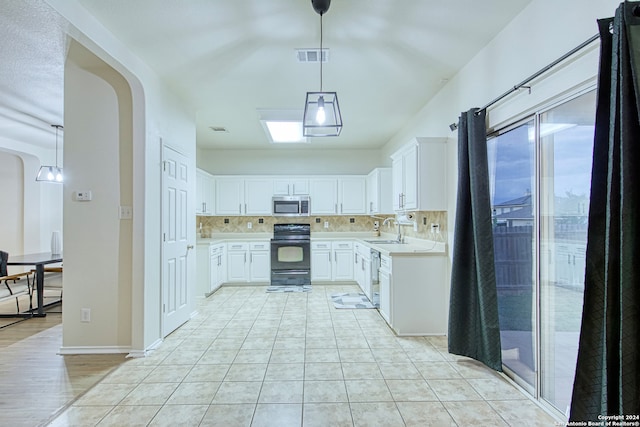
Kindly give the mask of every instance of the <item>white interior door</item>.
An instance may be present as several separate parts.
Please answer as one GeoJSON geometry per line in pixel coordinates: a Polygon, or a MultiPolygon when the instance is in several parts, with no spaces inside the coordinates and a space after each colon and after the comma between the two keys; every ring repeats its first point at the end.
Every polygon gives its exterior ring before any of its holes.
{"type": "Polygon", "coordinates": [[[163,338],[190,319],[190,311],[188,284],[188,265],[187,258],[191,248],[188,242],[188,203],[190,195],[189,176],[190,168],[188,158],[168,147],[163,146],[162,210],[163,246],[162,263],[162,298],[163,302],[162,313],[162,329],[163,338]]]}

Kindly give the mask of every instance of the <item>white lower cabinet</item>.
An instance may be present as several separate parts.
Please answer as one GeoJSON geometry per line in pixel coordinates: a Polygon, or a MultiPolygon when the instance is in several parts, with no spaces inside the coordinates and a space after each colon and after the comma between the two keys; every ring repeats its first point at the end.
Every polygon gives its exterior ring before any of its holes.
{"type": "Polygon", "coordinates": [[[316,241],[311,243],[311,281],[353,281],[353,243],[349,241],[338,241],[334,242],[328,241],[316,241]]]}
{"type": "Polygon", "coordinates": [[[227,244],[227,282],[234,283],[270,282],[270,245],[268,241],[262,242],[236,242],[227,244]]]}
{"type": "Polygon", "coordinates": [[[447,316],[448,308],[446,299],[445,266],[446,258],[444,254],[416,255],[395,255],[381,257],[380,280],[380,313],[397,335],[445,335],[447,330],[447,316]]]}
{"type": "Polygon", "coordinates": [[[353,243],[348,241],[342,242],[333,242],[332,244],[334,268],[333,275],[333,281],[349,281],[353,280],[353,243]]]}
{"type": "Polygon", "coordinates": [[[330,241],[323,241],[321,242],[311,242],[311,281],[332,281],[332,249],[330,241]]]}
{"type": "Polygon", "coordinates": [[[390,288],[391,280],[391,259],[387,256],[381,256],[379,274],[379,311],[382,317],[389,323],[391,322],[390,314],[391,304],[391,292],[390,288]]]}
{"type": "Polygon", "coordinates": [[[226,269],[225,244],[199,244],[197,248],[196,260],[197,268],[197,294],[207,296],[219,288],[226,279],[226,269]]]}
{"type": "Polygon", "coordinates": [[[248,282],[249,280],[248,258],[249,254],[249,244],[244,242],[238,242],[236,243],[228,243],[227,248],[227,281],[231,283],[248,282]]]}
{"type": "Polygon", "coordinates": [[[250,242],[250,249],[249,259],[250,267],[250,282],[270,282],[270,275],[271,271],[270,264],[271,264],[270,257],[270,242],[250,242]]]}
{"type": "Polygon", "coordinates": [[[354,279],[358,284],[363,292],[371,302],[373,298],[372,291],[371,262],[371,251],[369,247],[358,243],[354,244],[354,279]]]}

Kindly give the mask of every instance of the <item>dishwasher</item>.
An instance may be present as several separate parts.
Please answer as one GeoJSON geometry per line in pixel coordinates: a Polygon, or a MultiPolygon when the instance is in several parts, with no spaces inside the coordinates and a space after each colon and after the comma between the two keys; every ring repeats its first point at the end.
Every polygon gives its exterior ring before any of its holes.
{"type": "Polygon", "coordinates": [[[379,270],[381,262],[380,252],[371,248],[371,263],[370,261],[371,269],[371,302],[375,307],[379,307],[380,284],[379,275],[379,270]]]}

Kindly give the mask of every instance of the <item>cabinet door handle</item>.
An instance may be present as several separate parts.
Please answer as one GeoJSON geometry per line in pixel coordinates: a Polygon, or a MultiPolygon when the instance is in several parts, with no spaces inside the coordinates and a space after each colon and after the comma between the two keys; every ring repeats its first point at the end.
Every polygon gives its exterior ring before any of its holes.
{"type": "Polygon", "coordinates": [[[344,204],[340,203],[340,213],[343,213],[343,205],[344,204]]]}
{"type": "Polygon", "coordinates": [[[373,212],[373,202],[370,202],[370,212],[373,212]]]}
{"type": "Polygon", "coordinates": [[[334,252],[334,261],[337,262],[337,254],[338,253],[334,252]]]}
{"type": "Polygon", "coordinates": [[[246,251],[244,254],[244,263],[246,263],[247,262],[246,251]]]}
{"type": "Polygon", "coordinates": [[[334,207],[334,212],[337,213],[338,213],[337,206],[337,202],[334,207]]]}
{"type": "MultiPolygon", "coordinates": [[[[292,195],[291,188],[290,189],[291,185],[292,184],[287,184],[287,191],[288,195],[292,195]]],[[[294,193],[295,191],[295,185],[294,187],[294,193]]]]}
{"type": "Polygon", "coordinates": [[[250,256],[250,263],[254,262],[253,261],[253,253],[251,253],[250,256]]]}

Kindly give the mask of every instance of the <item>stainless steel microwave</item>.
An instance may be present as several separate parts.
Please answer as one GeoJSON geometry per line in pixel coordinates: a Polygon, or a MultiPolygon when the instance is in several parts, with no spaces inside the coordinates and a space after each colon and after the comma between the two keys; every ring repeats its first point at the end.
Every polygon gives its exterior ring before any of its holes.
{"type": "Polygon", "coordinates": [[[272,208],[273,206],[272,212],[274,216],[309,216],[310,210],[310,196],[279,196],[277,197],[273,197],[272,208]]]}

